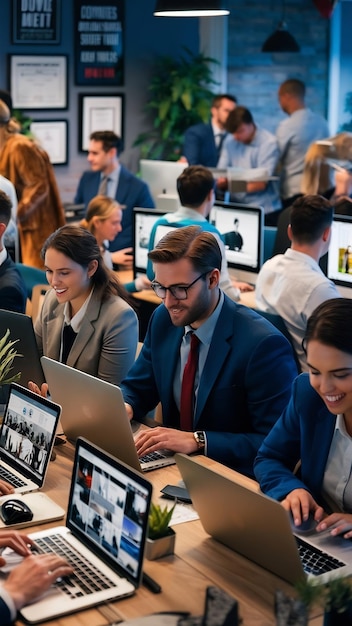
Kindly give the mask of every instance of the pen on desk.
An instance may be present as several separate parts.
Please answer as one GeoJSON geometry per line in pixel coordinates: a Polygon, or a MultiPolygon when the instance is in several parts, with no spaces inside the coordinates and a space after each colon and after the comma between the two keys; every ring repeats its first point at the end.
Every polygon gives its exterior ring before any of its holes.
{"type": "Polygon", "coordinates": [[[142,581],[144,585],[154,593],[156,594],[161,592],[161,586],[153,579],[147,574],[144,571],[143,574],[142,581]]]}

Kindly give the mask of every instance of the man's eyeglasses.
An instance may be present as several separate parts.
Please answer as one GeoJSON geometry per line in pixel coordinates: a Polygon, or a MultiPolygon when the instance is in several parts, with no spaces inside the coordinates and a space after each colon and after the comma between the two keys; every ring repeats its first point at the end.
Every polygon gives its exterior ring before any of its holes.
{"type": "Polygon", "coordinates": [[[199,280],[205,276],[209,272],[204,272],[199,276],[191,283],[189,285],[185,286],[174,285],[170,287],[164,287],[159,283],[155,281],[151,283],[151,287],[159,298],[165,299],[168,290],[174,298],[178,300],[183,300],[187,299],[188,295],[188,290],[199,280]]]}

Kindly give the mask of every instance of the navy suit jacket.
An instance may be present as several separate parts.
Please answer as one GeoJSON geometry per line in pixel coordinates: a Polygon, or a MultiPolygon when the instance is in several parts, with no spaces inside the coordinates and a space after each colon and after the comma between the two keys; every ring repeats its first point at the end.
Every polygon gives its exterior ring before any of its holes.
{"type": "MultiPolygon", "coordinates": [[[[297,372],[291,346],[281,333],[263,318],[248,308],[234,303],[226,296],[216,325],[199,385],[194,423],[194,430],[206,430],[208,456],[249,475],[253,475],[253,462],[257,451],[263,439],[280,415],[289,400],[292,382],[297,372]]],[[[141,353],[121,386],[125,401],[133,407],[135,419],[139,420],[161,400],[164,426],[179,428],[179,413],[173,395],[173,384],[184,328],[173,325],[166,307],[162,304],[153,312],[141,353]]]]}
{"type": "Polygon", "coordinates": [[[210,123],[207,124],[201,123],[188,128],[185,134],[183,150],[183,154],[186,158],[189,165],[202,165],[208,167],[216,167],[218,162],[219,156],[214,137],[213,129],[210,123]]]}
{"type": "Polygon", "coordinates": [[[255,474],[262,490],[271,497],[281,501],[294,489],[308,489],[318,503],[328,510],[321,493],[325,468],[335,427],[336,417],[328,411],[324,402],[311,386],[309,382],[309,377],[308,373],[303,373],[295,380],[292,390],[292,394],[289,404],[259,450],[255,465],[255,474]],[[294,475],[293,470],[300,459],[301,465],[299,475],[294,475]]]}
{"type": "Polygon", "coordinates": [[[9,255],[7,255],[7,259],[0,266],[0,308],[8,310],[23,313],[25,312],[27,296],[27,290],[24,282],[14,263],[9,255]]]}
{"type": "Polygon", "coordinates": [[[1,597],[0,599],[0,622],[1,626],[9,626],[12,622],[9,608],[5,602],[1,597]]]}
{"type": "MultiPolygon", "coordinates": [[[[154,203],[147,184],[128,171],[122,164],[121,167],[115,198],[121,205],[127,206],[123,211],[122,228],[122,232],[110,243],[109,250],[114,251],[133,246],[133,234],[132,230],[133,212],[134,207],[154,208],[154,203]]],[[[98,194],[101,177],[101,172],[85,171],[82,176],[79,182],[74,202],[79,204],[84,203],[86,207],[92,198],[98,194]]]]}

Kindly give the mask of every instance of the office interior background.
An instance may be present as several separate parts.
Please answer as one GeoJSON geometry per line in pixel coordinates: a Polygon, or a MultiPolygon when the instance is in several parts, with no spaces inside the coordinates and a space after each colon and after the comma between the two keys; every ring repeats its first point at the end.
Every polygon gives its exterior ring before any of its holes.
{"type": "Polygon", "coordinates": [[[12,54],[45,54],[68,55],[68,107],[63,110],[31,110],[24,112],[34,120],[68,120],[68,164],[54,167],[63,201],[72,201],[79,176],[87,166],[85,153],[80,150],[79,140],[80,118],[79,96],[83,94],[122,94],[124,98],[123,123],[123,136],[125,147],[121,160],[134,172],[138,171],[139,151],[132,145],[139,133],[150,128],[150,120],[145,110],[148,97],[148,84],[156,60],[160,55],[181,56],[186,46],[193,53],[201,52],[219,61],[214,67],[215,92],[227,91],[236,95],[238,101],[252,111],[255,121],[273,132],[284,115],[280,109],[277,98],[278,85],[288,77],[298,77],[307,84],[307,105],[328,118],[331,134],[338,132],[343,124],[351,121],[352,113],[345,111],[346,95],[352,91],[352,40],[349,27],[352,22],[352,0],[338,0],[330,19],[323,18],[313,0],[269,0],[264,3],[259,0],[228,0],[229,17],[197,18],[161,18],[153,15],[156,0],[126,0],[123,33],[124,80],[122,85],[95,88],[75,84],[75,59],[74,0],[61,0],[60,42],[56,44],[43,44],[13,43],[12,28],[13,0],[3,0],[0,24],[0,88],[10,88],[9,59],[12,54]],[[276,28],[282,17],[284,7],[287,27],[300,46],[299,53],[265,53],[260,50],[265,40],[276,28]]]}

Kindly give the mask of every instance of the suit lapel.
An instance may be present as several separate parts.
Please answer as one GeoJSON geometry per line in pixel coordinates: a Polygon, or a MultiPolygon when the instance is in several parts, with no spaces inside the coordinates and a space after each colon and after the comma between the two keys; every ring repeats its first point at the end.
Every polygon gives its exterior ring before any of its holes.
{"type": "Polygon", "coordinates": [[[229,310],[228,304],[225,300],[213,334],[207,357],[202,374],[198,390],[195,420],[195,425],[197,425],[200,416],[203,410],[209,395],[221,370],[231,348],[229,338],[233,335],[234,329],[234,312],[229,310]]]}
{"type": "Polygon", "coordinates": [[[93,294],[90,301],[85,315],[83,319],[81,327],[70,352],[66,364],[74,368],[80,356],[89,342],[94,332],[94,327],[92,322],[98,318],[101,304],[94,296],[93,294]]]}
{"type": "Polygon", "coordinates": [[[312,483],[317,493],[321,492],[324,474],[332,439],[334,434],[336,420],[334,420],[332,415],[327,410],[325,406],[320,409],[318,414],[319,418],[316,423],[312,440],[312,459],[314,459],[315,466],[312,470],[311,476],[312,478],[312,483]]]}

